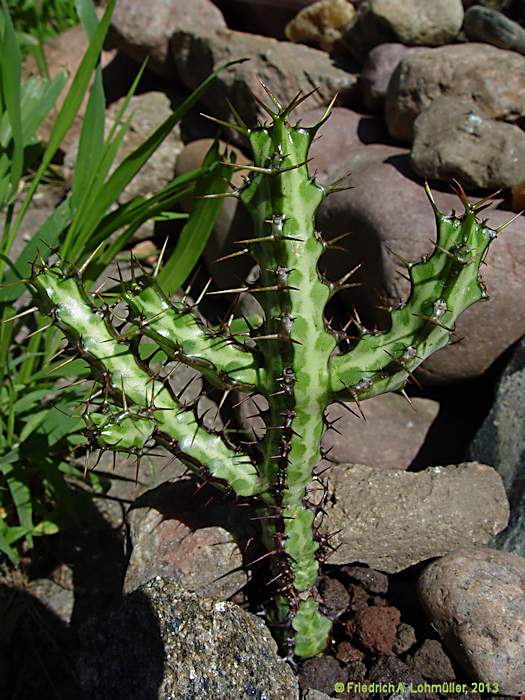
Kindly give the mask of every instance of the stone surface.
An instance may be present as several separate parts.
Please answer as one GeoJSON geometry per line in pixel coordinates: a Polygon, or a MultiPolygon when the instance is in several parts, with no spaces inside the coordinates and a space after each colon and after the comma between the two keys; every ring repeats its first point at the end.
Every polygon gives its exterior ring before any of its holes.
{"type": "Polygon", "coordinates": [[[414,628],[409,624],[402,622],[398,626],[395,640],[392,647],[394,654],[400,655],[411,649],[417,640],[414,628]]]}
{"type": "Polygon", "coordinates": [[[324,693],[314,689],[308,689],[302,693],[301,698],[303,700],[329,700],[329,696],[324,693]]]}
{"type": "MultiPolygon", "coordinates": [[[[334,430],[329,430],[323,435],[322,444],[324,450],[331,450],[328,457],[338,462],[348,462],[359,463],[383,469],[407,469],[415,458],[423,444],[429,430],[439,411],[439,404],[429,399],[413,398],[413,409],[401,395],[392,393],[379,396],[366,401],[362,407],[367,421],[363,421],[339,404],[331,404],[326,412],[328,422],[337,421],[334,426],[339,433],[334,430]]],[[[348,403],[348,407],[355,411],[355,405],[348,403]]]]}
{"type": "Polygon", "coordinates": [[[463,29],[468,38],[475,42],[485,42],[496,46],[500,48],[512,50],[525,55],[525,30],[516,22],[510,19],[497,10],[479,5],[475,5],[467,10],[465,14],[463,29]]]}
{"type": "Polygon", "coordinates": [[[228,27],[239,31],[273,37],[283,40],[285,39],[284,30],[287,23],[302,9],[315,2],[317,0],[269,0],[214,0],[215,4],[221,9],[227,21],[228,27]]]}
{"type": "Polygon", "coordinates": [[[311,98],[311,106],[326,105],[338,91],[341,100],[345,100],[351,93],[356,83],[356,76],[333,64],[328,55],[321,50],[287,42],[279,42],[275,39],[228,30],[211,32],[190,30],[182,26],[173,35],[171,48],[178,76],[185,86],[193,90],[214,68],[241,57],[249,60],[224,69],[202,97],[202,101],[214,115],[228,119],[229,111],[225,98],[229,99],[249,126],[254,125],[258,117],[264,114],[253,99],[252,91],[265,100],[269,100],[259,82],[263,81],[283,104],[289,102],[299,91],[310,92],[314,86],[319,89],[311,98]]]}
{"type": "Polygon", "coordinates": [[[383,573],[367,567],[359,566],[346,566],[342,568],[342,573],[349,578],[359,582],[365,589],[371,593],[378,594],[384,594],[388,592],[388,577],[383,573]]]}
{"type": "Polygon", "coordinates": [[[310,659],[303,663],[299,675],[299,682],[302,690],[313,689],[331,695],[334,689],[335,683],[341,680],[342,673],[340,664],[333,656],[321,656],[310,659]]]}
{"type": "Polygon", "coordinates": [[[500,548],[525,557],[525,340],[521,340],[514,352],[497,385],[493,407],[480,428],[468,450],[469,457],[476,460],[485,461],[493,465],[502,478],[509,498],[511,511],[509,525],[496,539],[496,545],[500,548]]]}
{"type": "Polygon", "coordinates": [[[393,654],[392,647],[395,640],[397,627],[400,621],[400,613],[398,609],[394,607],[384,606],[371,606],[363,609],[358,612],[355,619],[356,631],[355,636],[359,643],[372,654],[380,654],[389,655],[393,654]]]}
{"type": "Polygon", "coordinates": [[[431,682],[440,682],[450,680],[454,680],[456,676],[450,660],[439,641],[432,639],[426,639],[421,646],[411,657],[407,662],[409,666],[426,679],[431,682]]]}
{"type": "Polygon", "coordinates": [[[452,42],[459,33],[463,19],[463,9],[461,0],[400,0],[362,0],[358,7],[358,12],[354,20],[345,31],[343,39],[349,51],[358,59],[363,59],[370,50],[380,44],[396,41],[409,45],[437,46],[452,42]]]}
{"type": "Polygon", "coordinates": [[[418,584],[419,598],[433,626],[439,633],[446,647],[461,665],[471,679],[495,683],[499,685],[498,693],[517,695],[523,694],[525,687],[525,559],[514,555],[485,548],[465,548],[452,553],[430,564],[421,575],[418,584]]]}
{"type": "Polygon", "coordinates": [[[473,99],[486,118],[515,123],[525,114],[525,58],[516,53],[480,43],[466,43],[415,52],[405,57],[396,68],[389,82],[385,105],[387,125],[392,136],[405,141],[411,141],[413,136],[413,125],[418,115],[435,99],[444,94],[473,99]]]}
{"type": "Polygon", "coordinates": [[[334,578],[324,577],[321,581],[319,588],[322,600],[328,615],[332,619],[336,619],[345,612],[350,602],[350,598],[347,589],[341,582],[334,578]]]}
{"type": "MultiPolygon", "coordinates": [[[[367,163],[353,170],[350,182],[355,188],[331,195],[320,208],[317,218],[317,228],[326,239],[352,231],[352,235],[340,242],[348,251],[347,256],[339,252],[326,254],[323,261],[334,276],[343,274],[361,262],[362,267],[353,278],[356,282],[363,282],[363,287],[349,290],[344,302],[356,307],[364,325],[386,328],[388,322],[382,311],[377,308],[378,300],[374,290],[381,290],[391,304],[406,299],[409,292],[409,282],[398,273],[399,266],[389,248],[409,260],[416,260],[432,252],[432,241],[435,237],[435,218],[421,184],[412,178],[408,158],[394,155],[385,162],[367,163]]],[[[522,282],[525,272],[525,238],[523,234],[523,218],[519,217],[494,242],[481,271],[490,299],[488,304],[476,304],[463,313],[456,323],[456,334],[463,341],[448,346],[431,356],[418,371],[418,376],[425,381],[436,383],[477,376],[483,373],[502,352],[525,333],[525,307],[514,303],[522,295],[522,282]]],[[[437,204],[442,211],[461,211],[462,207],[457,197],[447,192],[433,191],[437,204]]],[[[483,214],[493,229],[512,219],[512,212],[492,208],[483,214]]],[[[501,199],[493,204],[501,206],[501,199]]]]}
{"type": "MultiPolygon", "coordinates": [[[[154,91],[133,96],[124,115],[124,120],[132,114],[130,127],[125,135],[112,169],[113,170],[134,150],[143,143],[159,125],[173,113],[168,96],[162,92],[154,91]]],[[[136,196],[146,196],[161,189],[173,179],[177,157],[183,148],[178,124],[163,142],[121,194],[120,201],[126,201],[136,196]]],[[[71,181],[78,150],[78,141],[68,150],[64,165],[64,174],[67,180],[71,181]]],[[[111,129],[126,98],[122,98],[109,106],[106,116],[106,133],[111,129]]]]}
{"type": "Polygon", "coordinates": [[[82,687],[87,696],[101,698],[147,700],[154,698],[213,698],[217,700],[250,700],[255,697],[266,697],[270,700],[298,700],[297,682],[291,668],[277,654],[277,646],[263,621],[233,604],[197,596],[184,590],[174,582],[157,577],[125,598],[121,607],[111,614],[93,620],[85,626],[80,637],[83,647],[77,669],[82,687]]]}
{"type": "Polygon", "coordinates": [[[181,521],[175,519],[167,520],[155,509],[139,508],[131,511],[128,519],[132,544],[132,550],[124,584],[124,592],[131,592],[157,575],[177,580],[186,590],[205,596],[227,599],[243,587],[247,580],[247,574],[242,570],[235,570],[242,565],[242,556],[230,533],[220,527],[208,527],[193,531],[181,521]]]}
{"type": "MultiPolygon", "coordinates": [[[[367,677],[367,681],[373,682],[394,683],[396,687],[400,684],[404,683],[408,686],[412,685],[415,687],[424,681],[422,677],[411,669],[406,664],[396,657],[392,656],[379,656],[371,665],[367,677]]],[[[392,700],[397,697],[404,700],[410,698],[415,697],[419,700],[437,700],[440,696],[423,692],[412,695],[409,689],[407,694],[397,695],[391,696],[392,700]]]]}
{"type": "Polygon", "coordinates": [[[365,655],[362,651],[353,646],[350,642],[346,641],[338,643],[337,649],[336,658],[343,663],[348,663],[352,661],[359,661],[363,659],[365,655]]]}
{"type": "Polygon", "coordinates": [[[346,26],[355,16],[355,9],[349,0],[320,0],[302,9],[285,27],[285,35],[289,41],[317,46],[326,51],[331,51],[334,46],[341,38],[342,32],[346,26]]]}
{"type": "Polygon", "coordinates": [[[462,185],[493,189],[511,187],[525,180],[525,133],[519,126],[485,118],[473,100],[462,98],[442,96],[432,102],[417,118],[414,124],[414,139],[411,155],[411,162],[416,172],[427,178],[448,181],[455,177],[462,185]]]}
{"type": "Polygon", "coordinates": [[[162,77],[173,79],[173,64],[169,48],[170,39],[174,32],[183,24],[193,29],[218,30],[226,27],[226,23],[219,9],[209,0],[193,0],[189,3],[185,0],[152,0],[146,4],[130,0],[118,0],[112,18],[112,35],[117,44],[137,61],[141,62],[148,56],[149,67],[162,77]]]}
{"type": "Polygon", "coordinates": [[[457,466],[433,467],[417,473],[377,469],[362,465],[336,465],[328,473],[328,496],[325,508],[327,514],[322,525],[324,532],[335,533],[330,541],[337,549],[328,556],[328,563],[339,564],[361,562],[388,573],[397,572],[417,563],[449,552],[458,547],[486,543],[507,525],[508,519],[508,504],[500,476],[491,467],[476,463],[466,463],[457,466]]]}
{"type": "Polygon", "coordinates": [[[371,50],[367,56],[359,80],[359,85],[365,108],[369,110],[378,110],[382,108],[391,76],[402,59],[411,53],[425,49],[410,47],[400,43],[383,43],[371,50]]]}

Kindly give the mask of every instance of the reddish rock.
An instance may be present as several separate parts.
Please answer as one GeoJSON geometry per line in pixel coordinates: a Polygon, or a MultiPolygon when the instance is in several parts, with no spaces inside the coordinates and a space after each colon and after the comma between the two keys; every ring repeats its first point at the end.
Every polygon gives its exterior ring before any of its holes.
{"type": "Polygon", "coordinates": [[[360,661],[364,658],[365,654],[360,650],[355,647],[348,641],[343,641],[338,644],[337,649],[336,658],[340,661],[346,664],[352,661],[360,661]]]}
{"type": "Polygon", "coordinates": [[[396,637],[396,632],[401,616],[399,610],[393,607],[385,607],[371,606],[359,611],[356,616],[356,637],[360,644],[370,652],[388,655],[393,654],[392,647],[396,637]]]}

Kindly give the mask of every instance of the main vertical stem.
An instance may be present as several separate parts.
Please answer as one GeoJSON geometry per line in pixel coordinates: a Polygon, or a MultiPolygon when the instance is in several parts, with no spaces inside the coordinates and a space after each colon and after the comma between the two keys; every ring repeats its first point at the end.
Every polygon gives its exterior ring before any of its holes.
{"type": "Polygon", "coordinates": [[[324,428],[323,413],[331,395],[328,359],[337,342],[325,327],[322,312],[331,292],[319,277],[317,263],[324,249],[314,229],[314,217],[324,193],[309,177],[305,163],[313,131],[289,127],[284,116],[277,115],[271,128],[259,128],[250,133],[256,166],[269,169],[268,173],[257,174],[240,195],[254,217],[256,236],[252,252],[261,269],[260,286],[271,290],[263,292],[262,302],[266,317],[261,334],[260,348],[265,360],[270,408],[270,426],[263,444],[263,471],[273,486],[275,509],[272,525],[274,541],[281,564],[284,590],[287,596],[291,623],[295,631],[295,655],[311,656],[325,648],[331,623],[320,614],[315,586],[318,574],[318,562],[315,555],[319,546],[314,533],[315,512],[306,499],[306,490],[312,479],[314,467],[320,458],[320,443],[324,428]]]}

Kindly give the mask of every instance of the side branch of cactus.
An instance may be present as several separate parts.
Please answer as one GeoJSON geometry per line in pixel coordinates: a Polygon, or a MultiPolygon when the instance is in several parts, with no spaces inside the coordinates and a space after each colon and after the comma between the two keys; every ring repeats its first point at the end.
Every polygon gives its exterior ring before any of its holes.
{"type": "Polygon", "coordinates": [[[410,296],[403,306],[392,311],[390,329],[383,333],[373,333],[361,327],[359,340],[349,352],[331,358],[330,368],[332,389],[336,395],[358,401],[390,391],[402,389],[416,368],[430,355],[448,344],[457,319],[472,304],[488,297],[480,277],[480,268],[490,244],[497,234],[476,217],[476,206],[463,198],[465,209],[462,216],[446,215],[438,210],[427,187],[427,192],[435,213],[438,233],[433,254],[417,263],[403,262],[408,270],[411,282],[410,296]]]}
{"type": "Polygon", "coordinates": [[[242,454],[226,443],[221,435],[210,433],[198,423],[193,412],[180,404],[167,382],[154,377],[141,362],[128,340],[120,338],[103,311],[93,306],[77,279],[65,276],[57,267],[44,267],[33,275],[32,283],[42,310],[51,316],[81,357],[91,365],[96,379],[102,384],[106,396],[125,407],[125,413],[113,419],[95,419],[90,413],[90,421],[98,420],[102,446],[118,447],[119,432],[124,443],[119,446],[122,450],[134,436],[140,442],[136,434],[156,437],[188,465],[210,475],[214,479],[225,481],[238,496],[250,496],[260,492],[262,486],[255,467],[247,456],[242,454]],[[130,428],[133,416],[140,419],[131,433],[124,434],[124,428],[130,428]],[[124,417],[130,418],[126,424],[121,422],[124,417]]]}

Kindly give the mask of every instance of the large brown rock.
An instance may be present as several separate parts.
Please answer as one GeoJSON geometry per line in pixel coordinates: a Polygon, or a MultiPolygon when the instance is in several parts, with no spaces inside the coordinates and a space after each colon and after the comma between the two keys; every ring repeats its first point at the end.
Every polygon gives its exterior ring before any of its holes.
{"type": "Polygon", "coordinates": [[[456,466],[432,467],[418,473],[381,469],[360,465],[335,465],[328,473],[328,496],[325,506],[326,515],[322,527],[328,533],[334,533],[330,541],[336,550],[328,556],[329,563],[342,564],[358,561],[384,572],[394,573],[431,558],[445,554],[458,547],[485,544],[507,525],[509,513],[507,500],[501,478],[492,467],[476,463],[466,463],[456,466]]]}
{"type": "Polygon", "coordinates": [[[437,46],[453,41],[460,31],[463,18],[463,8],[460,0],[362,0],[359,5],[357,15],[344,34],[343,40],[351,53],[358,59],[363,59],[370,50],[378,45],[389,42],[398,42],[409,45],[420,45],[437,46]]]}
{"type": "Polygon", "coordinates": [[[197,30],[202,29],[211,31],[226,28],[226,23],[219,9],[209,0],[151,0],[147,4],[133,0],[118,0],[112,16],[112,35],[117,44],[136,60],[141,62],[147,57],[150,68],[162,77],[174,79],[173,64],[169,49],[170,38],[181,23],[197,30]]]}
{"type": "Polygon", "coordinates": [[[414,125],[414,140],[411,155],[411,161],[417,173],[427,178],[449,181],[454,178],[466,186],[494,189],[514,186],[525,180],[525,133],[519,126],[486,118],[473,100],[455,97],[443,96],[433,101],[418,117],[414,125]]]}
{"type": "Polygon", "coordinates": [[[386,117],[389,130],[393,137],[410,142],[413,136],[413,124],[418,115],[435,99],[443,94],[452,95],[473,99],[485,117],[513,123],[525,115],[525,56],[481,43],[466,43],[415,52],[404,58],[396,69],[389,83],[386,101],[386,117]]]}
{"type": "Polygon", "coordinates": [[[202,101],[212,113],[223,118],[228,118],[229,111],[225,98],[229,98],[248,125],[253,125],[259,116],[265,115],[257,105],[251,93],[255,93],[270,104],[259,81],[263,81],[283,104],[288,102],[300,91],[309,92],[315,87],[319,89],[311,98],[311,106],[326,105],[338,91],[343,101],[352,91],[357,81],[356,76],[336,66],[325,52],[302,45],[279,41],[275,39],[228,30],[208,31],[194,29],[185,25],[174,31],[171,42],[171,50],[177,74],[186,87],[193,89],[215,69],[228,62],[244,58],[249,60],[224,69],[203,96],[202,101]]]}
{"type": "Polygon", "coordinates": [[[372,111],[382,108],[386,96],[389,80],[402,59],[414,52],[424,50],[422,47],[409,47],[400,43],[384,43],[372,49],[368,54],[359,79],[359,85],[365,108],[372,111]]]}
{"type": "Polygon", "coordinates": [[[525,690],[525,559],[519,556],[486,548],[465,548],[451,553],[429,565],[420,577],[418,584],[419,597],[432,625],[438,632],[447,648],[460,664],[471,679],[489,684],[489,690],[499,694],[522,695],[525,690]]]}
{"type": "MultiPolygon", "coordinates": [[[[352,235],[340,243],[348,249],[348,257],[339,252],[326,256],[325,263],[335,272],[345,272],[361,262],[363,266],[354,279],[363,283],[363,287],[353,290],[345,299],[356,305],[363,321],[370,326],[377,324],[385,327],[386,319],[377,307],[378,301],[373,289],[381,289],[391,303],[406,299],[409,292],[409,283],[398,271],[400,267],[388,248],[410,260],[416,260],[432,252],[432,242],[435,238],[435,218],[421,183],[411,178],[408,157],[394,156],[384,163],[371,163],[354,170],[350,179],[353,189],[331,195],[322,206],[317,218],[318,228],[326,238],[352,231],[352,235]]],[[[450,345],[428,358],[418,372],[427,381],[436,383],[477,376],[483,373],[502,352],[525,333],[525,308],[514,301],[522,296],[522,282],[525,271],[525,239],[523,235],[523,218],[519,217],[496,238],[481,271],[490,298],[488,303],[478,303],[466,310],[456,322],[456,334],[463,341],[450,345]]],[[[436,191],[434,195],[441,210],[462,209],[459,199],[451,193],[436,191]]],[[[514,214],[500,209],[493,209],[483,214],[494,229],[509,220],[514,214]]]]}
{"type": "MultiPolygon", "coordinates": [[[[347,462],[366,464],[370,466],[385,469],[407,469],[418,453],[439,410],[439,403],[426,399],[416,398],[412,399],[413,408],[400,394],[389,393],[367,400],[362,406],[367,421],[361,420],[340,404],[331,404],[328,408],[326,414],[328,422],[334,422],[334,430],[328,430],[323,437],[322,444],[324,450],[330,450],[329,458],[341,463],[347,462]]],[[[355,404],[348,404],[349,408],[355,412],[355,404]]]]}

